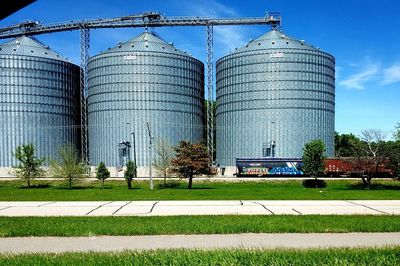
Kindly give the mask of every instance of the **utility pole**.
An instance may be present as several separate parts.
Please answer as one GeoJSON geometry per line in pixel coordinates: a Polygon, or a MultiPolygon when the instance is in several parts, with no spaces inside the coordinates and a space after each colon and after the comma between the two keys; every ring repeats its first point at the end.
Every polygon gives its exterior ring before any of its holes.
{"type": "Polygon", "coordinates": [[[152,167],[152,140],[153,138],[151,133],[150,126],[149,122],[147,122],[147,126],[149,137],[149,170],[150,186],[150,190],[153,190],[153,184],[152,167]]]}

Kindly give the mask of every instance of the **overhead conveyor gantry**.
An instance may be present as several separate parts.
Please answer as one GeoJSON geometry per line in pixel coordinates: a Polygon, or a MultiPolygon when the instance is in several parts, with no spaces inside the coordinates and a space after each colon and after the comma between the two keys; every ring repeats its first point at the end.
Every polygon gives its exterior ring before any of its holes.
{"type": "Polygon", "coordinates": [[[221,18],[199,17],[166,17],[157,12],[149,12],[141,14],[112,18],[85,20],[78,20],[66,22],[50,24],[42,24],[36,21],[29,21],[8,27],[0,28],[0,39],[16,37],[23,35],[37,35],[41,34],[75,30],[80,30],[81,85],[81,132],[82,158],[88,163],[87,121],[86,107],[87,87],[87,65],[89,57],[90,39],[90,29],[109,28],[147,27],[182,26],[206,26],[207,54],[207,98],[208,102],[207,107],[207,148],[213,159],[214,149],[214,124],[213,107],[211,103],[214,99],[215,94],[213,88],[213,26],[241,25],[263,25],[267,24],[275,28],[281,26],[281,16],[277,13],[266,13],[265,17],[239,18],[221,18]]]}

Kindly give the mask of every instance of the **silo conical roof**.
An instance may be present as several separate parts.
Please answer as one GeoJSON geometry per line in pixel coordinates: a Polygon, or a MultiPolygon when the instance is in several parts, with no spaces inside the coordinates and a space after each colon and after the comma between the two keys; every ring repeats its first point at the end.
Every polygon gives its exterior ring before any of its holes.
{"type": "Polygon", "coordinates": [[[274,49],[293,49],[308,50],[312,50],[319,51],[319,49],[305,43],[304,41],[293,38],[277,30],[272,30],[254,40],[250,41],[247,45],[235,50],[235,52],[243,52],[259,50],[274,49]]]}
{"type": "Polygon", "coordinates": [[[30,37],[25,36],[21,36],[12,40],[0,45],[0,55],[10,55],[27,56],[31,56],[40,57],[63,61],[68,62],[68,60],[56,52],[50,49],[49,47],[30,37]]]}
{"type": "Polygon", "coordinates": [[[153,33],[148,32],[144,32],[138,36],[131,39],[126,42],[120,43],[115,47],[108,50],[104,53],[132,52],[155,52],[170,53],[188,56],[188,54],[175,48],[172,43],[168,43],[157,36],[153,33]]]}

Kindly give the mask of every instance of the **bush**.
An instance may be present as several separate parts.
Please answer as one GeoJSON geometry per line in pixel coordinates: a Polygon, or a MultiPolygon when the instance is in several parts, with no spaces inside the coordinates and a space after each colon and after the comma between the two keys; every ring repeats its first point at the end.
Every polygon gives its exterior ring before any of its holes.
{"type": "Polygon", "coordinates": [[[324,180],[314,179],[307,179],[303,181],[303,186],[307,188],[324,188],[328,185],[327,184],[324,180]]]}

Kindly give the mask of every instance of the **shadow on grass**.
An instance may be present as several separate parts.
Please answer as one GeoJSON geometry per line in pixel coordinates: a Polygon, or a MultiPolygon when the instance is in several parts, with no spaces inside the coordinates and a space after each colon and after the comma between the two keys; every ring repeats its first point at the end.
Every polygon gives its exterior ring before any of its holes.
{"type": "Polygon", "coordinates": [[[126,187],[127,192],[128,191],[131,190],[139,190],[142,188],[138,187],[133,187],[133,185],[131,189],[129,189],[126,187]]]}
{"type": "Polygon", "coordinates": [[[160,189],[167,189],[174,188],[178,188],[183,184],[176,182],[167,182],[165,186],[164,185],[163,183],[157,184],[157,188],[160,189]]]}
{"type": "Polygon", "coordinates": [[[47,183],[48,184],[39,184],[31,185],[30,188],[27,187],[29,186],[25,185],[21,186],[20,188],[23,189],[41,189],[50,187],[51,186],[47,183]]]}
{"type": "Polygon", "coordinates": [[[400,190],[400,183],[398,184],[386,184],[372,183],[368,189],[364,184],[360,182],[360,183],[348,185],[348,189],[351,190],[391,190],[400,190]]]}
{"type": "Polygon", "coordinates": [[[97,187],[90,186],[84,187],[82,187],[74,186],[70,188],[67,186],[63,187],[59,186],[61,187],[57,187],[54,189],[65,190],[81,190],[96,189],[100,189],[97,187]]]}
{"type": "Polygon", "coordinates": [[[179,187],[178,189],[193,190],[208,190],[217,189],[214,187],[197,187],[195,186],[190,189],[187,188],[187,186],[183,187],[179,187]]]}

